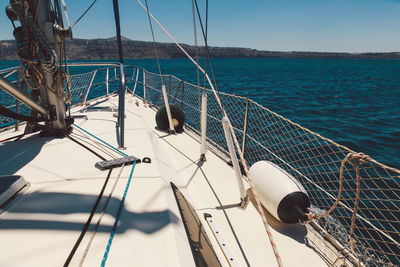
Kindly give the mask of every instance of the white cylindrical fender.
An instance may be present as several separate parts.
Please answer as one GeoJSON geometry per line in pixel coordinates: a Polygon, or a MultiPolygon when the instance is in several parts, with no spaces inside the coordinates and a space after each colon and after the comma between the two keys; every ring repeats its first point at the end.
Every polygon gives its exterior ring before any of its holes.
{"type": "Polygon", "coordinates": [[[252,165],[249,171],[249,174],[253,181],[257,193],[263,206],[276,218],[281,221],[287,223],[297,223],[299,220],[303,221],[307,219],[306,215],[304,214],[310,206],[310,202],[307,193],[303,187],[295,178],[275,164],[268,161],[259,161],[252,165]]]}

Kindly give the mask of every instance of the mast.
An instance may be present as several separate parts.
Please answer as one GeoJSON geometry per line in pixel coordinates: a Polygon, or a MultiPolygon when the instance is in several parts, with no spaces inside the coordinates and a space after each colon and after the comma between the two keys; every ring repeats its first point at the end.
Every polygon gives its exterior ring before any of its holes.
{"type": "MultiPolygon", "coordinates": [[[[63,79],[57,77],[59,69],[56,69],[54,73],[46,71],[43,72],[45,81],[43,86],[39,88],[42,104],[47,106],[51,119],[45,121],[45,130],[48,135],[62,135],[67,127],[65,120],[66,118],[66,107],[64,101],[59,97],[64,94],[63,85],[63,79]]],[[[45,35],[45,37],[51,48],[54,52],[53,54],[55,58],[54,67],[57,67],[58,59],[58,55],[56,51],[56,42],[54,37],[53,28],[56,25],[50,9],[49,1],[35,0],[31,0],[35,11],[38,7],[36,23],[45,35]]]]}
{"type": "MultiPolygon", "coordinates": [[[[48,0],[31,0],[27,1],[19,0],[10,0],[10,4],[6,9],[7,14],[11,21],[14,27],[14,34],[17,44],[17,54],[21,62],[21,73],[27,86],[32,89],[31,96],[47,110],[47,116],[44,117],[45,125],[42,135],[51,136],[57,136],[64,135],[70,126],[66,121],[66,107],[65,103],[66,99],[64,91],[64,82],[66,75],[62,68],[57,51],[57,44],[61,44],[64,40],[72,37],[71,29],[63,29],[61,13],[56,10],[52,10],[51,6],[59,7],[58,0],[54,0],[54,5],[48,0]],[[14,21],[19,21],[20,26],[16,27],[14,21]]],[[[36,111],[32,111],[32,116],[37,116],[36,111]]]]}

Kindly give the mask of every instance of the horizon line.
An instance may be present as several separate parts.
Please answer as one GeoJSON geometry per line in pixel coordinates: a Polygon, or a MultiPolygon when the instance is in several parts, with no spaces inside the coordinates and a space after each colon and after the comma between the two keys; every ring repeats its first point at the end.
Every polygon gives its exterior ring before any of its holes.
{"type": "MultiPolygon", "coordinates": [[[[264,52],[290,53],[317,53],[332,54],[336,53],[347,54],[387,54],[400,53],[400,51],[385,51],[387,52],[377,51],[360,52],[352,51],[321,51],[299,50],[268,50],[252,48],[248,47],[228,46],[209,46],[207,47],[215,48],[247,49],[264,52]]],[[[111,37],[105,37],[87,38],[83,38],[77,37],[70,40],[65,41],[82,40],[97,40],[101,39],[105,40],[109,40],[117,38],[115,35],[111,37]]],[[[124,36],[121,36],[122,41],[128,41],[137,42],[154,43],[150,39],[149,41],[143,40],[134,40],[124,36]]],[[[154,42],[161,44],[174,44],[176,43],[170,42],[154,42]]],[[[0,42],[9,41],[15,41],[15,39],[4,39],[0,41],[0,42]]],[[[180,43],[181,45],[185,45],[194,47],[194,44],[180,43]]],[[[198,47],[204,48],[204,45],[198,45],[198,47]]]]}

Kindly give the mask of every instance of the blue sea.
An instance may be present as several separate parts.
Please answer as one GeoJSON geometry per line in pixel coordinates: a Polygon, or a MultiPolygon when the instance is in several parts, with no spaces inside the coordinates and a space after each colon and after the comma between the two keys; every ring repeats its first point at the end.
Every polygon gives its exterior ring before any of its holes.
{"type": "MultiPolygon", "coordinates": [[[[360,151],[387,165],[400,168],[400,60],[331,59],[214,59],[213,64],[219,90],[225,92],[248,97],[283,116],[337,142],[347,146],[356,151],[360,151]]],[[[172,74],[181,79],[197,84],[197,75],[193,64],[186,59],[165,59],[160,61],[163,74],[172,74]]],[[[142,60],[126,60],[125,64],[139,66],[153,72],[158,72],[157,63],[153,58],[142,60]]],[[[0,69],[17,65],[17,61],[0,61],[0,69]]]]}

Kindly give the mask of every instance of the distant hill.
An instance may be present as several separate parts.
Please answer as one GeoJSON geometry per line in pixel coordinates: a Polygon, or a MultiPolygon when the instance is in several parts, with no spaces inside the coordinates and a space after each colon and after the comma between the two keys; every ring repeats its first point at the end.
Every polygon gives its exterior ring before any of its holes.
{"type": "MultiPolygon", "coordinates": [[[[287,52],[265,51],[247,48],[223,47],[209,47],[212,57],[219,58],[322,58],[328,58],[332,59],[339,58],[388,59],[400,58],[400,53],[396,52],[386,53],[349,53],[327,52],[287,52]]],[[[67,52],[69,59],[114,59],[118,57],[117,48],[116,37],[102,39],[76,39],[66,42],[67,52]]],[[[126,38],[122,38],[124,57],[128,59],[133,59],[154,58],[154,48],[152,42],[136,41],[126,38]]],[[[172,43],[156,43],[158,54],[160,58],[183,58],[186,56],[172,43]]],[[[0,42],[0,60],[13,60],[17,59],[15,52],[15,40],[5,40],[0,42]]],[[[181,44],[190,55],[195,55],[195,47],[190,45],[181,44]]],[[[201,58],[205,53],[204,47],[199,47],[199,54],[201,58]]]]}

